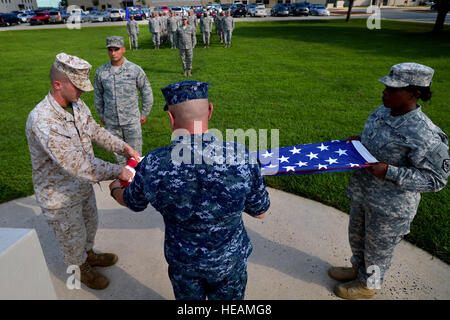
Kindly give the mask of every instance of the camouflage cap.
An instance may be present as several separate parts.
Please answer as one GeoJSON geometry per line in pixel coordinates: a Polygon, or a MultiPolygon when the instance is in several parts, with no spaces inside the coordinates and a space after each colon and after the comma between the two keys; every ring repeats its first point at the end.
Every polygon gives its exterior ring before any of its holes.
{"type": "Polygon", "coordinates": [[[120,48],[124,46],[124,40],[122,36],[111,36],[106,39],[106,46],[107,48],[111,47],[115,47],[120,48]]]}
{"type": "Polygon", "coordinates": [[[174,105],[183,102],[198,99],[208,99],[208,88],[210,83],[201,82],[193,80],[187,80],[171,84],[161,89],[166,101],[166,105],[164,106],[164,110],[167,111],[169,105],[174,105]]]}
{"type": "Polygon", "coordinates": [[[425,87],[429,87],[431,84],[434,71],[432,68],[416,63],[401,63],[393,66],[392,67],[388,76],[383,77],[378,80],[387,86],[397,88],[406,87],[410,85],[425,87]]]}
{"type": "Polygon", "coordinates": [[[55,68],[67,75],[72,84],[79,89],[85,91],[93,91],[94,89],[89,79],[90,71],[92,67],[88,62],[75,56],[72,56],[65,53],[61,53],[57,55],[53,65],[55,68]]]}

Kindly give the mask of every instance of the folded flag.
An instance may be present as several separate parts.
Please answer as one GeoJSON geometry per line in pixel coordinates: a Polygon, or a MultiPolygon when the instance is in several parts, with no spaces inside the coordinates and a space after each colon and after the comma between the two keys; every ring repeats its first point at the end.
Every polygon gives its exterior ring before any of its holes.
{"type": "Polygon", "coordinates": [[[359,141],[353,139],[350,143],[346,143],[347,140],[333,140],[333,141],[285,147],[271,150],[258,151],[256,156],[261,164],[261,170],[263,175],[293,175],[310,174],[322,172],[334,172],[352,170],[366,167],[370,167],[372,163],[378,162],[359,141]]]}

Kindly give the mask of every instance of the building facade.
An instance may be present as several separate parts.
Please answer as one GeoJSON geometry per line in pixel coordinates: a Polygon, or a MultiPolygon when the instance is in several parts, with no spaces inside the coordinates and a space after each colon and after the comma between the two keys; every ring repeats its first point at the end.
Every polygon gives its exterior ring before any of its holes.
{"type": "Polygon", "coordinates": [[[36,0],[0,0],[0,12],[3,13],[7,13],[13,11],[29,10],[34,10],[38,8],[36,0]]]}

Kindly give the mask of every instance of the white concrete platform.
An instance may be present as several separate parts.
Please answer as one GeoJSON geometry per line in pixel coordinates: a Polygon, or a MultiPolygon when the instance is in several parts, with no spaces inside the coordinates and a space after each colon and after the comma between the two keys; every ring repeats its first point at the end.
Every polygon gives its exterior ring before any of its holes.
{"type": "MultiPolygon", "coordinates": [[[[256,300],[277,299],[339,299],[331,292],[337,282],[328,277],[327,270],[331,265],[349,265],[350,249],[348,242],[348,215],[325,205],[274,189],[269,189],[272,206],[265,219],[258,220],[246,215],[244,220],[254,248],[249,260],[246,298],[256,300]]],[[[65,284],[68,278],[57,241],[49,228],[33,196],[16,200],[0,205],[0,228],[33,228],[37,231],[50,272],[58,299],[174,299],[163,252],[164,224],[161,215],[151,207],[140,213],[135,213],[118,205],[109,196],[108,182],[95,187],[100,222],[95,249],[104,252],[114,252],[120,257],[116,266],[100,269],[111,281],[109,287],[101,291],[90,290],[83,285],[81,290],[68,290],[65,284]]],[[[375,299],[450,299],[450,266],[403,240],[396,249],[391,268],[387,275],[383,288],[377,292],[375,299]]]]}

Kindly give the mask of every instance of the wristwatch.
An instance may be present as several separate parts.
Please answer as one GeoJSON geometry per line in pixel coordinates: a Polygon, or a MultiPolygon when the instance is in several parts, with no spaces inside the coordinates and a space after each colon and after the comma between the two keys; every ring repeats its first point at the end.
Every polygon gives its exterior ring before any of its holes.
{"type": "Polygon", "coordinates": [[[112,189],[111,189],[110,193],[111,197],[115,199],[116,200],[117,200],[116,197],[115,198],[113,192],[118,189],[123,189],[123,187],[116,187],[112,189]]]}

